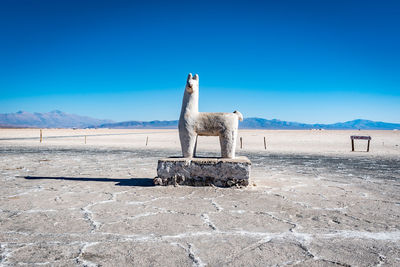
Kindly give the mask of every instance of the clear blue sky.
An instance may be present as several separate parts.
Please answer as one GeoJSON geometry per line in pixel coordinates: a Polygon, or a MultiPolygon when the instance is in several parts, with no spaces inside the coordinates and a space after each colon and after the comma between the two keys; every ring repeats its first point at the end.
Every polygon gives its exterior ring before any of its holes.
{"type": "Polygon", "coordinates": [[[360,118],[400,123],[400,1],[332,1],[328,0],[302,1],[183,1],[128,1],[0,0],[0,114],[23,110],[31,112],[45,112],[56,109],[71,113],[120,121],[129,120],[178,119],[186,77],[189,71],[200,75],[200,111],[229,112],[238,109],[247,117],[275,118],[289,121],[329,123],[360,118]]]}

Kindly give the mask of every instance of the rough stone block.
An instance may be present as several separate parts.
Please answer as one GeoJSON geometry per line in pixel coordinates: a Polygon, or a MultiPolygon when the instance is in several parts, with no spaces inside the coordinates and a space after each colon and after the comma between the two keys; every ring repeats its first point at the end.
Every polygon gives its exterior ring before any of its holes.
{"type": "Polygon", "coordinates": [[[155,185],[180,185],[203,186],[213,185],[222,187],[239,186],[246,186],[249,184],[251,161],[246,157],[238,157],[234,159],[222,158],[177,158],[172,157],[158,160],[157,176],[154,180],[155,185]]]}

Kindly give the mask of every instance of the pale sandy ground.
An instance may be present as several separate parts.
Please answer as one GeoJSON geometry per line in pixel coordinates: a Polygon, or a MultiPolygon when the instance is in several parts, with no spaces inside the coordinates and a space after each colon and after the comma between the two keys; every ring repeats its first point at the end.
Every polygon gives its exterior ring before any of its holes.
{"type": "MultiPolygon", "coordinates": [[[[43,129],[44,141],[39,144],[39,129],[0,129],[0,265],[7,266],[23,265],[76,266],[262,266],[400,266],[400,131],[269,131],[241,130],[239,136],[243,136],[243,149],[238,148],[238,154],[252,159],[252,178],[254,186],[244,188],[186,187],[152,187],[152,179],[156,174],[157,158],[180,155],[177,130],[117,130],[99,129],[81,130],[43,129]],[[356,141],[356,152],[351,152],[350,135],[372,135],[370,153],[362,152],[366,147],[366,141],[356,141]],[[264,136],[268,142],[264,150],[264,136]]],[[[200,137],[198,145],[199,156],[218,155],[218,139],[213,137],[200,137]]]]}

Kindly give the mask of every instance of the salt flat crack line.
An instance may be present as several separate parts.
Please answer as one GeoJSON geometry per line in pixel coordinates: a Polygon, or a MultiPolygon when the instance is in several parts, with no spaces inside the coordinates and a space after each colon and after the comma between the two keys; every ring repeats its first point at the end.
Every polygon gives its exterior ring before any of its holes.
{"type": "Polygon", "coordinates": [[[6,244],[2,243],[0,243],[0,248],[2,249],[0,265],[6,264],[10,255],[11,255],[12,251],[6,244]]]}
{"type": "Polygon", "coordinates": [[[169,244],[177,246],[181,248],[187,253],[189,258],[191,259],[193,263],[192,266],[195,267],[203,267],[207,265],[201,260],[197,254],[197,252],[192,243],[187,243],[187,247],[177,242],[172,242],[169,244]]]}
{"type": "Polygon", "coordinates": [[[208,225],[211,229],[215,230],[219,230],[217,228],[210,219],[208,215],[209,214],[204,214],[206,213],[202,214],[201,213],[201,217],[204,223],[204,224],[208,225]]]}
{"type": "Polygon", "coordinates": [[[92,262],[81,258],[82,257],[84,253],[87,248],[94,245],[99,244],[99,242],[85,242],[79,251],[79,253],[77,257],[75,259],[78,264],[81,263],[85,266],[90,267],[96,267],[99,265],[97,264],[92,262]]]}
{"type": "Polygon", "coordinates": [[[234,254],[231,255],[227,257],[227,261],[224,263],[230,265],[232,262],[248,251],[252,250],[258,247],[271,241],[272,239],[268,237],[266,237],[240,250],[238,253],[234,254]]]}

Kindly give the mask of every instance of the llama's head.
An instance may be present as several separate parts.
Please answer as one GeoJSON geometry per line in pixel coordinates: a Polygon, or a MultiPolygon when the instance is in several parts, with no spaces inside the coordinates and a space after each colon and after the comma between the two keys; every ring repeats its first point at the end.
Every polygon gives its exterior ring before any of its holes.
{"type": "Polygon", "coordinates": [[[196,75],[195,73],[194,78],[190,72],[187,79],[186,87],[185,89],[188,93],[192,94],[194,92],[198,92],[199,84],[199,77],[197,73],[196,75]]]}

